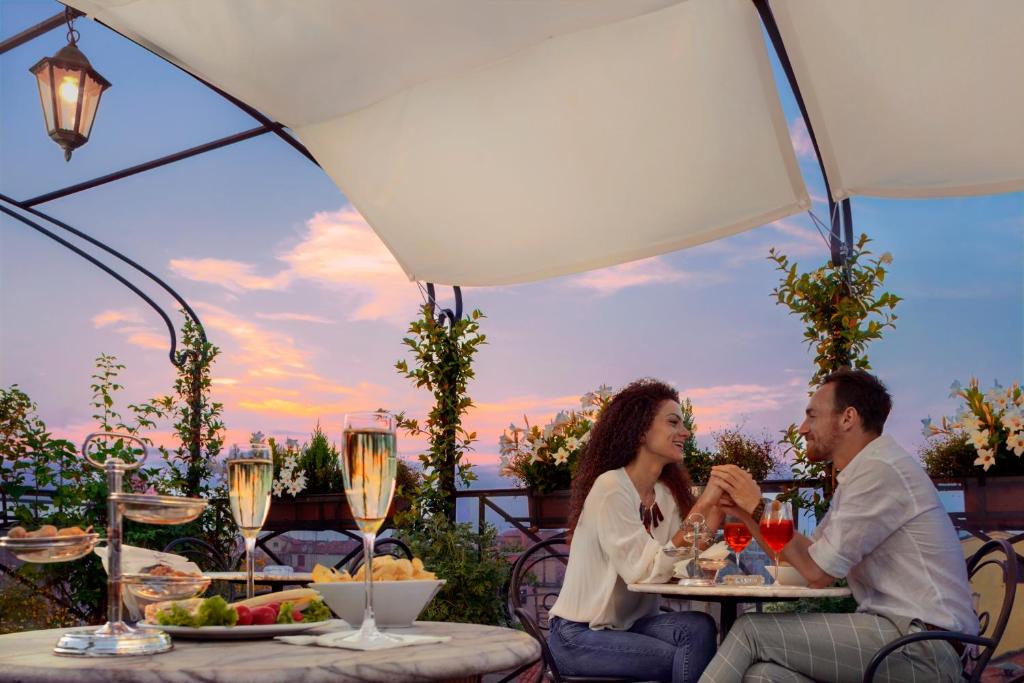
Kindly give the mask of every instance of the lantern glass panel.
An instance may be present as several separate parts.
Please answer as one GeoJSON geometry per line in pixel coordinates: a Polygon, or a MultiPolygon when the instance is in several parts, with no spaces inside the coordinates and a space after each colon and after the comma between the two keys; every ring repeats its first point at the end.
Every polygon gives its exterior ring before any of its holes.
{"type": "Polygon", "coordinates": [[[82,121],[79,131],[84,137],[88,138],[90,134],[103,89],[102,85],[88,74],[86,74],[81,113],[82,121]]]}
{"type": "Polygon", "coordinates": [[[67,69],[54,65],[53,69],[54,77],[54,85],[56,89],[57,113],[57,129],[69,131],[76,131],[78,102],[81,94],[82,82],[84,71],[77,69],[67,69]]]}
{"type": "Polygon", "coordinates": [[[53,104],[53,94],[51,84],[52,72],[50,64],[43,64],[36,74],[39,93],[44,114],[46,128],[48,133],[52,132],[55,128],[55,124],[53,104]]]}

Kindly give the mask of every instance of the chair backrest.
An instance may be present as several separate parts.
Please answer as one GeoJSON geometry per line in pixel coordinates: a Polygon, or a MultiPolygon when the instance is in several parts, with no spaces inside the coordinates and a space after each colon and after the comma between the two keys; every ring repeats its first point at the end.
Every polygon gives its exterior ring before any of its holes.
{"type": "MultiPolygon", "coordinates": [[[[374,558],[389,555],[398,559],[402,558],[412,560],[413,554],[410,548],[401,540],[393,537],[376,539],[374,546],[374,558]]],[[[344,569],[354,574],[364,562],[364,552],[361,548],[344,558],[334,566],[339,569],[344,569]]]]}
{"type": "Polygon", "coordinates": [[[204,571],[231,571],[230,560],[219,550],[202,539],[191,537],[180,537],[173,540],[163,548],[163,552],[180,555],[195,563],[204,571]]]}
{"type": "Polygon", "coordinates": [[[509,586],[508,600],[512,612],[524,611],[533,618],[542,636],[546,637],[549,628],[548,613],[556,600],[561,589],[566,567],[568,563],[569,549],[565,536],[560,534],[536,543],[521,554],[514,566],[509,586]]]}
{"type": "Polygon", "coordinates": [[[994,613],[986,610],[978,612],[979,624],[979,635],[989,640],[990,644],[982,645],[977,648],[966,648],[964,655],[965,671],[972,681],[980,681],[982,673],[998,647],[1010,617],[1015,597],[1020,569],[1017,555],[1012,545],[1004,540],[988,540],[966,561],[969,578],[973,579],[981,571],[987,567],[997,567],[1001,574],[1003,595],[998,614],[993,618],[994,613]]]}

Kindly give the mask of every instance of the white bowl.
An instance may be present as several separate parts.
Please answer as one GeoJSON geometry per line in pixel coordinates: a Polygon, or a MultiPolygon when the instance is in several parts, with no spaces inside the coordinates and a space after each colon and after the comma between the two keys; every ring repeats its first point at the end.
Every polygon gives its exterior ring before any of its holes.
{"type": "Polygon", "coordinates": [[[770,564],[766,568],[768,572],[776,581],[779,586],[807,586],[807,580],[801,575],[797,569],[790,565],[780,565],[779,577],[776,577],[775,568],[774,564],[770,564]]]}
{"type": "MultiPolygon", "coordinates": [[[[407,580],[403,581],[373,581],[373,607],[377,625],[381,627],[409,627],[445,582],[444,580],[407,580]]],[[[364,582],[360,581],[312,583],[306,585],[319,593],[329,608],[339,617],[354,627],[361,625],[365,603],[364,582]]]]}

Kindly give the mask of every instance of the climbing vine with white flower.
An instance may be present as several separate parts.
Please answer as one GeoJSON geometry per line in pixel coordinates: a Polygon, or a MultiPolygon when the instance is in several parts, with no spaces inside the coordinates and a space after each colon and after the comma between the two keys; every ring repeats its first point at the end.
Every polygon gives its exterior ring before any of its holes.
{"type": "Polygon", "coordinates": [[[603,385],[581,397],[579,410],[561,411],[549,422],[543,426],[531,425],[528,418],[524,416],[524,427],[511,423],[498,440],[501,457],[501,474],[512,478],[535,493],[541,494],[569,488],[580,455],[585,448],[594,422],[602,409],[610,401],[613,392],[610,387],[603,385]]]}
{"type": "Polygon", "coordinates": [[[962,398],[965,406],[955,418],[941,418],[939,425],[933,424],[930,417],[923,420],[925,436],[930,438],[941,435],[948,437],[964,433],[974,448],[977,456],[973,463],[987,473],[1006,475],[1024,474],[1024,394],[1018,382],[1006,389],[996,382],[989,390],[983,392],[977,379],[973,377],[965,388],[957,381],[952,384],[950,396],[962,398]]]}

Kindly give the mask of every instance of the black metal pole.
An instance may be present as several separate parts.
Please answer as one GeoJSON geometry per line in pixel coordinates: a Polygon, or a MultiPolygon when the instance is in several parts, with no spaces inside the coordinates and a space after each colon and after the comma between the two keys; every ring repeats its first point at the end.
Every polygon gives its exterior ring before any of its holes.
{"type": "MultiPolygon", "coordinates": [[[[843,265],[844,259],[841,243],[840,220],[839,211],[833,196],[817,138],[808,114],[805,103],[783,40],[768,0],[752,0],[779,60],[798,106],[814,150],[824,182],[828,204],[831,230],[830,241],[831,260],[834,266],[843,265]]],[[[843,211],[849,215],[849,203],[846,199],[847,204],[843,211]]]]}
{"type": "Polygon", "coordinates": [[[3,54],[52,30],[66,25],[69,12],[72,19],[82,16],[85,14],[73,8],[68,8],[43,21],[11,37],[0,42],[0,54],[3,54]]]}

